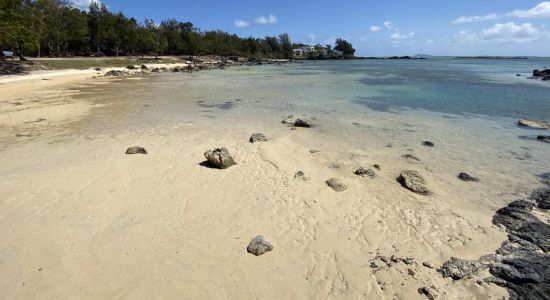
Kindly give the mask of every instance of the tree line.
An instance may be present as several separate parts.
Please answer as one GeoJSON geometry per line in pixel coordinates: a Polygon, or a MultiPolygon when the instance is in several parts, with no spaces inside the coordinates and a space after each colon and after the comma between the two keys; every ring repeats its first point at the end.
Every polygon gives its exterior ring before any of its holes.
{"type": "Polygon", "coordinates": [[[12,49],[22,58],[26,56],[40,56],[60,57],[83,56],[156,55],[207,55],[291,58],[293,54],[293,45],[287,33],[263,38],[244,37],[218,30],[201,30],[189,22],[182,22],[175,19],[169,19],[156,23],[151,19],[145,19],[142,23],[120,12],[116,13],[109,11],[105,5],[93,1],[87,12],[73,7],[68,0],[0,0],[0,49],[12,49]]]}

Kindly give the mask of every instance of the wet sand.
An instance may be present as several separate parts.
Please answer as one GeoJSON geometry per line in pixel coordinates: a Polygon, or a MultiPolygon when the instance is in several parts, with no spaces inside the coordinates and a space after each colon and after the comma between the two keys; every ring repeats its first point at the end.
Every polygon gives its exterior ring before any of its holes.
{"type": "MultiPolygon", "coordinates": [[[[499,299],[508,295],[506,290],[495,285],[477,284],[475,280],[457,281],[443,278],[435,269],[452,256],[473,259],[495,251],[506,238],[506,232],[490,223],[495,211],[538,185],[535,179],[516,180],[518,174],[493,172],[490,158],[474,157],[464,171],[467,154],[455,144],[473,143],[474,137],[447,143],[442,132],[430,135],[437,147],[429,148],[419,145],[426,131],[408,133],[417,143],[388,144],[384,136],[374,135],[352,144],[344,142],[347,132],[335,136],[329,118],[318,117],[315,128],[294,130],[280,123],[283,114],[263,119],[222,117],[190,116],[161,125],[155,117],[143,118],[156,103],[151,99],[127,99],[115,102],[105,98],[105,92],[94,95],[94,88],[116,95],[117,83],[142,86],[146,80],[69,78],[65,80],[31,81],[1,84],[0,107],[1,146],[0,165],[0,232],[3,238],[0,248],[0,290],[7,298],[279,298],[425,299],[417,290],[428,285],[440,299],[499,299]],[[433,196],[421,196],[402,188],[394,179],[404,169],[417,169],[427,180],[433,196]],[[203,166],[205,150],[219,146],[227,147],[238,163],[225,171],[203,166]],[[248,254],[246,248],[251,239],[260,234],[273,244],[274,250],[258,257],[248,254]],[[386,265],[377,260],[378,268],[371,268],[371,261],[381,255],[415,259],[411,266],[401,262],[386,265]],[[362,166],[372,168],[373,163],[382,165],[374,179],[355,176],[352,171],[362,166]],[[482,179],[482,183],[464,183],[455,178],[458,172],[472,170],[482,179]],[[338,193],[326,186],[325,179],[338,177],[348,185],[346,192],[338,193]],[[144,146],[149,155],[124,155],[129,146],[144,146]],[[423,160],[414,163],[400,158],[410,147],[423,160]],[[264,133],[270,141],[251,144],[247,139],[254,132],[264,133]],[[309,180],[298,179],[293,176],[300,169],[309,180]],[[431,262],[436,268],[422,266],[423,262],[431,262]]],[[[392,127],[381,118],[366,122],[369,127],[392,127]]],[[[484,278],[489,274],[485,271],[475,277],[484,278]]],[[[430,128],[429,121],[418,126],[430,128]]]]}

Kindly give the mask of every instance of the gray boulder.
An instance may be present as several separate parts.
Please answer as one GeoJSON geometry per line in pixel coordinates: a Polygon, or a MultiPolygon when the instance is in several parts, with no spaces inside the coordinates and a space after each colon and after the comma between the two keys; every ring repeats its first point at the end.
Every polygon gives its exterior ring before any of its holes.
{"type": "Polygon", "coordinates": [[[397,181],[404,187],[413,192],[422,195],[428,195],[432,193],[426,186],[426,181],[417,171],[413,170],[406,170],[401,172],[399,176],[397,177],[397,181]]]}
{"type": "Polygon", "coordinates": [[[137,146],[133,146],[135,147],[130,147],[126,150],[125,154],[131,155],[134,154],[148,154],[148,153],[145,148],[137,146]]]}
{"type": "Polygon", "coordinates": [[[345,184],[340,180],[336,178],[331,178],[327,180],[326,181],[325,183],[330,187],[337,192],[342,192],[346,190],[347,189],[347,185],[345,184]]]}
{"type": "Polygon", "coordinates": [[[361,167],[355,171],[354,174],[359,176],[366,177],[374,178],[376,174],[374,170],[370,169],[366,169],[362,167],[361,167]]]}
{"type": "Polygon", "coordinates": [[[256,256],[259,256],[265,254],[265,253],[273,250],[273,246],[261,235],[260,235],[251,240],[251,241],[247,247],[247,252],[256,256]]]}
{"type": "Polygon", "coordinates": [[[438,270],[445,278],[448,277],[452,278],[454,280],[459,280],[463,278],[471,276],[478,272],[478,270],[483,266],[479,262],[475,261],[470,261],[454,257],[451,257],[451,259],[444,263],[440,269],[438,270]]]}
{"type": "Polygon", "coordinates": [[[258,142],[266,142],[268,141],[264,134],[259,133],[253,133],[249,139],[249,142],[253,143],[258,142]]]}
{"type": "Polygon", "coordinates": [[[218,168],[223,169],[229,168],[231,166],[236,164],[236,163],[231,155],[227,149],[222,147],[223,148],[216,148],[205,152],[204,155],[210,164],[218,168]]]}

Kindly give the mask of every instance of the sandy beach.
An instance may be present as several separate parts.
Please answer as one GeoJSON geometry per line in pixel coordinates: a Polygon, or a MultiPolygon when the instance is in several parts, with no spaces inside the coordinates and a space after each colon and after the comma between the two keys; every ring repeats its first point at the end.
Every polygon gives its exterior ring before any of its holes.
{"type": "MultiPolygon", "coordinates": [[[[0,293],[10,299],[41,299],[64,298],[91,299],[242,299],[427,299],[417,289],[428,286],[439,299],[507,299],[507,289],[480,281],[490,274],[484,269],[471,280],[455,281],[441,276],[436,269],[453,256],[471,260],[496,251],[507,237],[507,232],[491,223],[496,210],[541,185],[519,168],[509,174],[485,165],[497,157],[471,158],[460,148],[475,144],[475,136],[447,143],[445,137],[455,132],[430,132],[435,148],[420,145],[430,125],[426,118],[418,132],[409,134],[418,142],[388,145],[383,137],[373,135],[352,145],[324,138],[330,124],[320,116],[315,128],[294,128],[281,124],[283,113],[260,120],[196,117],[183,113],[181,118],[162,124],[143,116],[157,104],[153,99],[118,98],[129,84],[137,89],[149,89],[147,76],[132,75],[126,78],[107,78],[91,69],[34,74],[0,80],[0,236],[0,293]],[[408,191],[395,182],[400,172],[409,168],[420,171],[433,194],[425,197],[408,191]],[[238,164],[223,171],[205,165],[204,151],[222,146],[228,149],[238,164]],[[260,234],[273,245],[273,251],[257,257],[246,252],[249,241],[260,234]],[[477,171],[484,183],[461,182],[455,177],[466,166],[477,171]],[[373,168],[374,163],[381,165],[374,179],[357,176],[353,173],[358,167],[373,168]],[[335,176],[349,187],[339,194],[324,183],[335,176]],[[127,147],[145,146],[148,155],[125,155],[127,147]],[[268,138],[267,142],[249,143],[250,134],[261,132],[268,138]],[[418,162],[400,158],[411,147],[422,160],[418,162]],[[397,262],[383,263],[381,257],[397,257],[397,262]],[[304,177],[295,177],[296,171],[304,171],[304,177]],[[110,89],[114,98],[103,98],[110,89]]],[[[375,127],[394,126],[374,117],[367,125],[375,127]]],[[[491,128],[481,135],[491,140],[491,128]]],[[[471,151],[484,153],[483,144],[471,151]]],[[[193,74],[200,84],[200,78],[209,74],[193,74]]],[[[403,122],[414,122],[403,115],[403,122]]]]}

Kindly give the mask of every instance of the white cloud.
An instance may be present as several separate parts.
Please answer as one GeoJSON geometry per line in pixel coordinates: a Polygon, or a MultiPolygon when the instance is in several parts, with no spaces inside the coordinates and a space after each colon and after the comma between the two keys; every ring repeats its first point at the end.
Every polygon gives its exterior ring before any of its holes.
{"type": "Polygon", "coordinates": [[[378,26],[371,26],[370,29],[371,32],[378,32],[381,28],[378,26]]]}
{"type": "Polygon", "coordinates": [[[535,27],[530,23],[518,24],[517,25],[513,22],[508,22],[510,23],[496,24],[490,28],[484,29],[476,33],[471,33],[467,31],[461,31],[454,36],[455,43],[504,43],[515,44],[532,42],[550,37],[550,33],[535,27]]]}
{"type": "Polygon", "coordinates": [[[550,18],[550,1],[545,1],[530,9],[526,10],[518,10],[500,15],[495,13],[493,13],[481,16],[463,16],[457,19],[452,21],[451,23],[455,24],[475,22],[480,22],[490,20],[494,20],[503,18],[507,17],[524,18],[550,18]]]}
{"type": "Polygon", "coordinates": [[[490,20],[494,20],[500,18],[497,14],[493,13],[482,16],[464,16],[452,21],[451,23],[454,24],[467,23],[474,22],[478,22],[490,20]]]}
{"type": "Polygon", "coordinates": [[[250,26],[250,22],[242,20],[235,20],[234,22],[234,26],[240,28],[245,28],[250,26]]]}
{"type": "Polygon", "coordinates": [[[309,40],[314,41],[316,39],[316,35],[314,34],[309,34],[308,37],[309,40]]]}
{"type": "Polygon", "coordinates": [[[255,23],[260,24],[275,24],[279,21],[278,20],[276,16],[272,14],[271,13],[268,17],[262,16],[259,17],[254,20],[255,23]]]}
{"type": "Polygon", "coordinates": [[[390,30],[393,29],[393,26],[391,21],[385,21],[384,23],[384,27],[385,27],[390,30]]]}
{"type": "Polygon", "coordinates": [[[415,34],[414,32],[409,32],[411,33],[405,34],[395,33],[390,36],[390,39],[394,41],[398,41],[407,39],[412,38],[416,35],[415,34]]]}
{"type": "Polygon", "coordinates": [[[526,18],[543,18],[550,17],[550,2],[546,1],[542,2],[533,8],[532,8],[528,10],[517,10],[513,12],[506,14],[506,15],[511,17],[526,18]]]}
{"type": "Polygon", "coordinates": [[[91,3],[95,2],[96,3],[100,4],[101,2],[98,0],[72,0],[72,6],[82,10],[88,10],[91,3]]]}

